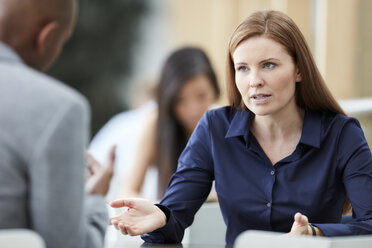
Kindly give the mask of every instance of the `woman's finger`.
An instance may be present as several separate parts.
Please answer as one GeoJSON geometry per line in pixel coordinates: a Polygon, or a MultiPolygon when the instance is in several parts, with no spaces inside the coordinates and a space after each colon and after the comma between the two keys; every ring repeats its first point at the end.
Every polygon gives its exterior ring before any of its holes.
{"type": "Polygon", "coordinates": [[[124,235],[128,235],[128,233],[127,229],[124,224],[120,223],[119,226],[119,228],[122,234],[124,235]]]}

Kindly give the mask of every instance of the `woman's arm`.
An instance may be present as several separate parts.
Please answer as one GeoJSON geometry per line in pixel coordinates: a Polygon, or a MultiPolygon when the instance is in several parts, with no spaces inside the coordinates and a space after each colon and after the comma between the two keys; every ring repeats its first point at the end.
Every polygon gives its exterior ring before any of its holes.
{"type": "Polygon", "coordinates": [[[337,149],[338,153],[337,161],[343,172],[342,179],[348,197],[349,197],[353,210],[353,219],[350,223],[344,224],[339,223],[335,224],[313,224],[323,232],[325,236],[336,236],[353,235],[372,234],[372,158],[370,150],[358,121],[354,119],[349,119],[344,125],[341,131],[337,149]]]}
{"type": "Polygon", "coordinates": [[[130,172],[126,177],[122,194],[125,197],[141,197],[141,191],[148,168],[155,163],[156,145],[156,136],[157,114],[157,110],[154,110],[149,116],[146,122],[144,130],[141,136],[136,150],[136,154],[135,158],[134,163],[131,168],[130,172]]]}
{"type": "Polygon", "coordinates": [[[211,154],[211,140],[207,118],[205,114],[200,121],[189,141],[179,160],[177,172],[172,177],[165,195],[160,203],[159,207],[142,201],[126,199],[113,202],[110,206],[117,207],[127,206],[128,210],[111,219],[111,223],[124,234],[136,235],[151,232],[141,237],[147,242],[154,243],[174,243],[181,242],[184,234],[184,229],[192,223],[195,214],[206,199],[210,191],[214,177],[213,164],[213,160],[211,154]],[[166,225],[164,221],[166,215],[166,225]]]}

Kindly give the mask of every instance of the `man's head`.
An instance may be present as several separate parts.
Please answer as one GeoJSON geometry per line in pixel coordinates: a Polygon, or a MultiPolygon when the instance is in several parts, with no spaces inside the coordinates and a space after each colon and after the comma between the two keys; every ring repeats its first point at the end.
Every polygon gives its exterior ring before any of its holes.
{"type": "Polygon", "coordinates": [[[45,70],[56,60],[60,53],[64,44],[71,35],[75,24],[77,9],[77,0],[0,0],[0,40],[13,48],[29,66],[39,70],[45,70]]]}

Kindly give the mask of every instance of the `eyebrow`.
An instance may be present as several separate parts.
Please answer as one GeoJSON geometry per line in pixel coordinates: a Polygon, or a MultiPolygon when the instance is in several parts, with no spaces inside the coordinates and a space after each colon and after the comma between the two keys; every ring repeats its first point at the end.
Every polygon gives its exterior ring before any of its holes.
{"type": "Polygon", "coordinates": [[[247,65],[247,63],[243,62],[237,62],[239,63],[234,63],[234,66],[247,65]]]}
{"type": "MultiPolygon", "coordinates": [[[[261,64],[271,61],[275,60],[276,61],[281,61],[278,59],[274,58],[270,57],[270,58],[265,59],[259,62],[259,64],[261,64]]],[[[249,64],[245,62],[237,62],[239,63],[234,63],[234,66],[245,65],[249,64]]]]}
{"type": "Polygon", "coordinates": [[[281,60],[274,58],[268,58],[266,59],[265,59],[259,62],[262,63],[263,63],[274,60],[279,61],[281,60]]]}

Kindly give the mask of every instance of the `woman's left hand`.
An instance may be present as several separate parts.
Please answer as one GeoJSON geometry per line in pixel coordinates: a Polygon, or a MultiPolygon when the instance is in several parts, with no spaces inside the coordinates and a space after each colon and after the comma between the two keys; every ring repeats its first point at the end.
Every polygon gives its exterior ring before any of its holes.
{"type": "Polygon", "coordinates": [[[296,213],[294,217],[294,222],[292,226],[291,231],[287,234],[294,235],[312,235],[312,231],[310,225],[309,227],[308,217],[300,213],[296,213]]]}

